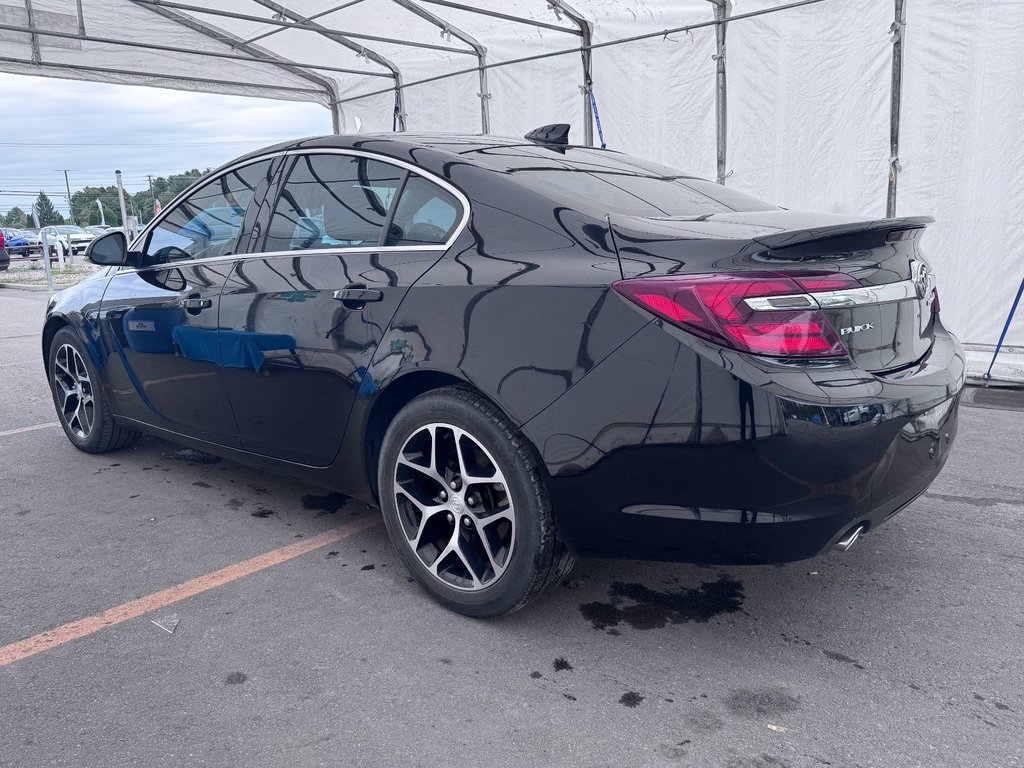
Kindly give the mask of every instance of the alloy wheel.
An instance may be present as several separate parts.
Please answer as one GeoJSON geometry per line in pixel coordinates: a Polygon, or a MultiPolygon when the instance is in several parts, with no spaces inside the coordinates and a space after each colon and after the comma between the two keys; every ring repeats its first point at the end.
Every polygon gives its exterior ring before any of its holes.
{"type": "Polygon", "coordinates": [[[95,421],[95,407],[93,386],[88,369],[78,350],[69,344],[64,344],[58,350],[55,357],[53,374],[54,390],[61,417],[72,433],[81,440],[86,440],[92,432],[95,421]]]}
{"type": "Polygon", "coordinates": [[[405,441],[395,467],[394,490],[400,523],[407,543],[429,574],[448,586],[465,591],[476,591],[489,587],[503,575],[511,561],[515,543],[515,510],[507,482],[493,457],[476,438],[464,429],[444,423],[432,423],[418,429],[405,441]]]}

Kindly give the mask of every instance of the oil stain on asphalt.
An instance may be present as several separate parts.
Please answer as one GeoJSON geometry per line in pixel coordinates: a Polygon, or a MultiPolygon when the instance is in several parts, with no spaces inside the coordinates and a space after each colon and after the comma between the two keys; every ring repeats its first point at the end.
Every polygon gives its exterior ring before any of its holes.
{"type": "Polygon", "coordinates": [[[304,509],[309,510],[319,510],[318,517],[328,514],[336,514],[345,504],[350,498],[343,494],[334,492],[324,495],[315,495],[309,494],[302,497],[300,501],[304,509]]]}
{"type": "Polygon", "coordinates": [[[580,605],[580,612],[592,625],[595,630],[610,630],[623,622],[638,630],[661,628],[669,624],[679,624],[689,622],[705,622],[718,615],[739,612],[744,599],[743,584],[736,580],[723,576],[714,582],[705,582],[697,589],[687,588],[676,591],[655,591],[641,584],[614,582],[609,589],[609,595],[614,602],[593,602],[580,605]],[[622,599],[630,600],[631,604],[622,606],[622,599]]]}
{"type": "Polygon", "coordinates": [[[163,453],[170,458],[182,461],[189,465],[210,465],[220,463],[223,459],[220,457],[190,448],[180,448],[163,453]]]}

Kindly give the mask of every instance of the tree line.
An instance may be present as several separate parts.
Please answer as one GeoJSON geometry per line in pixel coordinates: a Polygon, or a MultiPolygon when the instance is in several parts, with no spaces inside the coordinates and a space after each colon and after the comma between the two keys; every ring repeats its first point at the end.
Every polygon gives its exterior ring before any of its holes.
{"type": "MultiPolygon", "coordinates": [[[[125,207],[129,216],[136,216],[141,224],[147,222],[154,216],[154,198],[165,206],[182,191],[209,170],[193,169],[166,177],[154,177],[152,181],[152,191],[148,188],[133,194],[125,192],[125,207]]],[[[122,226],[119,200],[116,185],[100,186],[87,186],[71,195],[71,221],[80,226],[101,224],[101,215],[95,200],[100,200],[104,210],[104,218],[107,225],[122,226]]],[[[36,201],[40,226],[72,223],[57,210],[52,201],[44,192],[40,191],[36,201]]],[[[27,212],[16,206],[0,217],[0,224],[7,227],[24,228],[33,226],[31,211],[27,212]]]]}

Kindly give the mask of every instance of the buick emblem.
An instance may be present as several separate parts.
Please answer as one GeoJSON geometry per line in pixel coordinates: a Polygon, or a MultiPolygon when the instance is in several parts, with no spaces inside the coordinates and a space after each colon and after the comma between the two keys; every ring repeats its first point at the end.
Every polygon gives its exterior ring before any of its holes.
{"type": "Polygon", "coordinates": [[[923,299],[928,296],[932,287],[932,277],[930,269],[925,263],[915,260],[911,260],[910,264],[911,270],[911,280],[915,287],[915,291],[918,298],[923,299]]]}

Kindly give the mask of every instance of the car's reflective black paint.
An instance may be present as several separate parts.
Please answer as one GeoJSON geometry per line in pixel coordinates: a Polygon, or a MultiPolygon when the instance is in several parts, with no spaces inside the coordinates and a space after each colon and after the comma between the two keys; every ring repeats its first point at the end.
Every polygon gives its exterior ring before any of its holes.
{"type": "MultiPolygon", "coordinates": [[[[247,159],[272,158],[230,253],[216,258],[111,270],[53,297],[43,337],[44,352],[57,329],[68,324],[81,333],[118,418],[150,432],[246,462],[284,472],[373,503],[377,453],[389,419],[414,396],[449,383],[467,383],[495,403],[521,430],[539,459],[562,534],[577,553],[705,562],[779,562],[813,556],[859,524],[875,526],[923,492],[941,469],[955,435],[957,406],[964,379],[964,357],[958,342],[921,309],[902,308],[898,333],[850,339],[853,357],[814,362],[770,359],[721,348],[653,317],[610,287],[621,279],[643,275],[791,269],[822,262],[869,285],[905,280],[908,260],[919,257],[917,239],[889,243],[885,227],[833,234],[827,257],[811,246],[770,240],[772,232],[806,231],[835,221],[775,209],[666,222],[578,208],[551,192],[518,183],[519,172],[568,157],[591,166],[653,168],[616,153],[526,145],[483,137],[324,137],[272,148],[247,159]],[[342,149],[402,161],[451,184],[468,200],[469,219],[449,247],[366,247],[263,253],[272,207],[294,154],[342,149]],[[367,293],[334,295],[347,288],[367,293]]],[[[836,323],[858,323],[891,310],[874,308],[833,312],[836,323]]]]}

